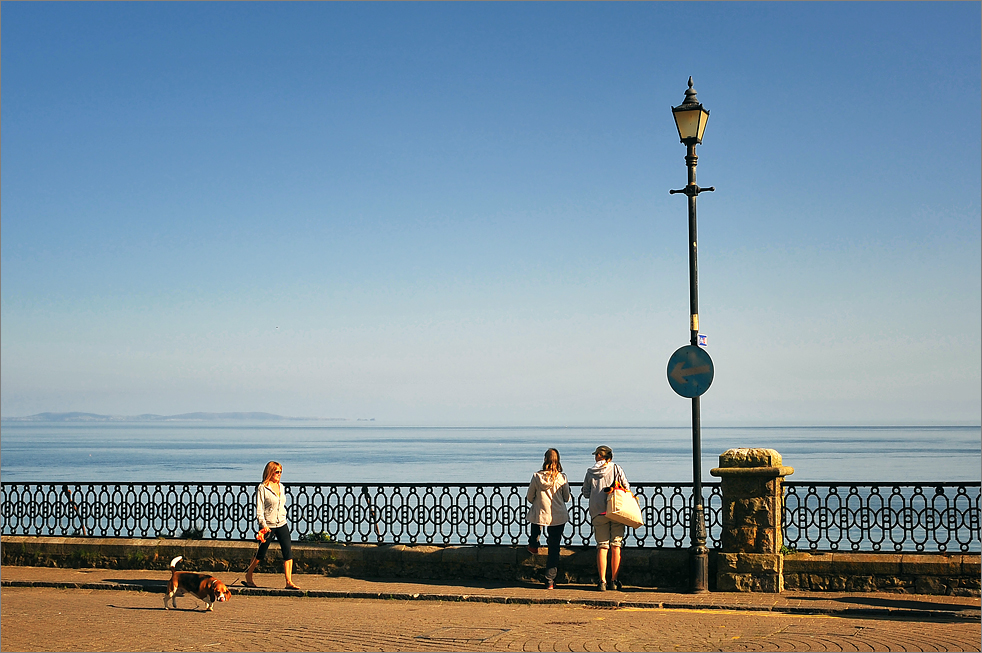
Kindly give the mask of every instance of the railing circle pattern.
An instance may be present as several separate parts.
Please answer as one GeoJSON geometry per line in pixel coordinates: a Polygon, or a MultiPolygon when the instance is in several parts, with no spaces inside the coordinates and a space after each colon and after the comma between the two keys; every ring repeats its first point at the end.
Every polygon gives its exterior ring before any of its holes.
{"type": "Polygon", "coordinates": [[[840,551],[950,551],[967,552],[980,550],[980,483],[886,483],[866,484],[844,483],[792,483],[785,483],[783,524],[785,545],[798,549],[840,551]]]}
{"type": "MultiPolygon", "coordinates": [[[[295,539],[326,533],[334,542],[448,545],[523,545],[527,537],[525,484],[500,483],[494,484],[287,484],[288,516],[295,539]]],[[[254,484],[150,482],[146,483],[0,483],[0,533],[10,535],[152,538],[163,536],[248,541],[255,537],[254,484]]],[[[980,547],[980,483],[784,483],[784,545],[801,550],[858,551],[979,551],[980,547]]],[[[643,526],[628,531],[627,546],[682,549],[689,546],[692,483],[637,483],[632,486],[642,508],[643,526]]],[[[589,546],[592,530],[585,499],[579,497],[580,483],[572,483],[573,499],[564,539],[565,546],[589,546]]],[[[708,546],[719,549],[723,524],[721,484],[703,484],[708,546]]]]}

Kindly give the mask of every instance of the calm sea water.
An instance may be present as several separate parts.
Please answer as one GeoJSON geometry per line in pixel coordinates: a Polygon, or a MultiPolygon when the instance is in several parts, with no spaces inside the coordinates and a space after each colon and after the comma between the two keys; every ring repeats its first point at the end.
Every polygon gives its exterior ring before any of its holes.
{"type": "MultiPolygon", "coordinates": [[[[691,429],[687,427],[410,427],[293,422],[257,424],[253,422],[81,423],[2,423],[0,441],[0,476],[4,482],[123,481],[259,482],[264,463],[272,459],[284,464],[284,482],[526,482],[539,466],[546,448],[557,447],[570,480],[579,481],[593,460],[591,453],[598,444],[609,445],[632,482],[692,481],[691,429]]],[[[718,454],[735,447],[775,448],[796,471],[789,481],[978,481],[982,475],[982,431],[979,427],[939,427],[777,427],[703,428],[703,481],[714,481],[708,470],[718,465],[718,454]]]]}

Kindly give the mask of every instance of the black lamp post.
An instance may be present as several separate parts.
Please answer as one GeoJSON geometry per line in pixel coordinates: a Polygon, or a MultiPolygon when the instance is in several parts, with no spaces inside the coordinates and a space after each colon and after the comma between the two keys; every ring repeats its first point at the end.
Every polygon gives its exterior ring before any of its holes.
{"type": "MultiPolygon", "coordinates": [[[[710,112],[699,102],[690,76],[682,105],[672,108],[681,141],[688,148],[685,159],[688,171],[688,184],[684,189],[670,190],[670,194],[683,193],[688,199],[689,271],[690,305],[690,346],[698,347],[699,328],[696,199],[699,192],[714,191],[714,187],[700,188],[696,183],[696,168],[697,164],[696,145],[701,143],[710,112]]],[[[701,475],[701,430],[700,397],[695,395],[692,400],[693,486],[693,507],[690,534],[690,591],[694,593],[708,593],[708,550],[706,546],[706,534],[701,475]]]]}

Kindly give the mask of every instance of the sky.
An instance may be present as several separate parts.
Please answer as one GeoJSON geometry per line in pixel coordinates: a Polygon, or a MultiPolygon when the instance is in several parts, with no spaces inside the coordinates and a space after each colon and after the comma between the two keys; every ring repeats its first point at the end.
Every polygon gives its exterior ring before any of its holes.
{"type": "Polygon", "coordinates": [[[982,276],[980,3],[18,3],[4,2],[0,27],[0,416],[73,411],[120,415],[252,411],[409,424],[685,425],[691,405],[667,384],[667,360],[689,337],[686,199],[667,192],[686,185],[685,153],[671,116],[691,77],[710,118],[699,154],[698,184],[717,188],[698,197],[700,323],[716,372],[701,402],[703,424],[979,424],[982,419],[982,276]]]}

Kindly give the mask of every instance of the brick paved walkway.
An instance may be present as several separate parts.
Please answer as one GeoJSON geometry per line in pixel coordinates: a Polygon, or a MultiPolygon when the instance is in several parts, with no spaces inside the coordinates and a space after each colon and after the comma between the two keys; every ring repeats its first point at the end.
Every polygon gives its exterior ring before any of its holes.
{"type": "MultiPolygon", "coordinates": [[[[127,650],[236,651],[253,650],[422,651],[650,651],[654,650],[799,651],[980,650],[979,598],[870,594],[712,594],[699,596],[636,591],[599,593],[583,586],[550,592],[530,586],[424,584],[313,576],[296,576],[306,594],[274,590],[235,589],[231,602],[216,605],[214,613],[202,612],[203,605],[192,597],[178,598],[178,610],[163,611],[162,602],[166,572],[2,567],[0,650],[127,650]]],[[[281,588],[282,576],[257,575],[256,581],[269,587],[281,588]]]]}

